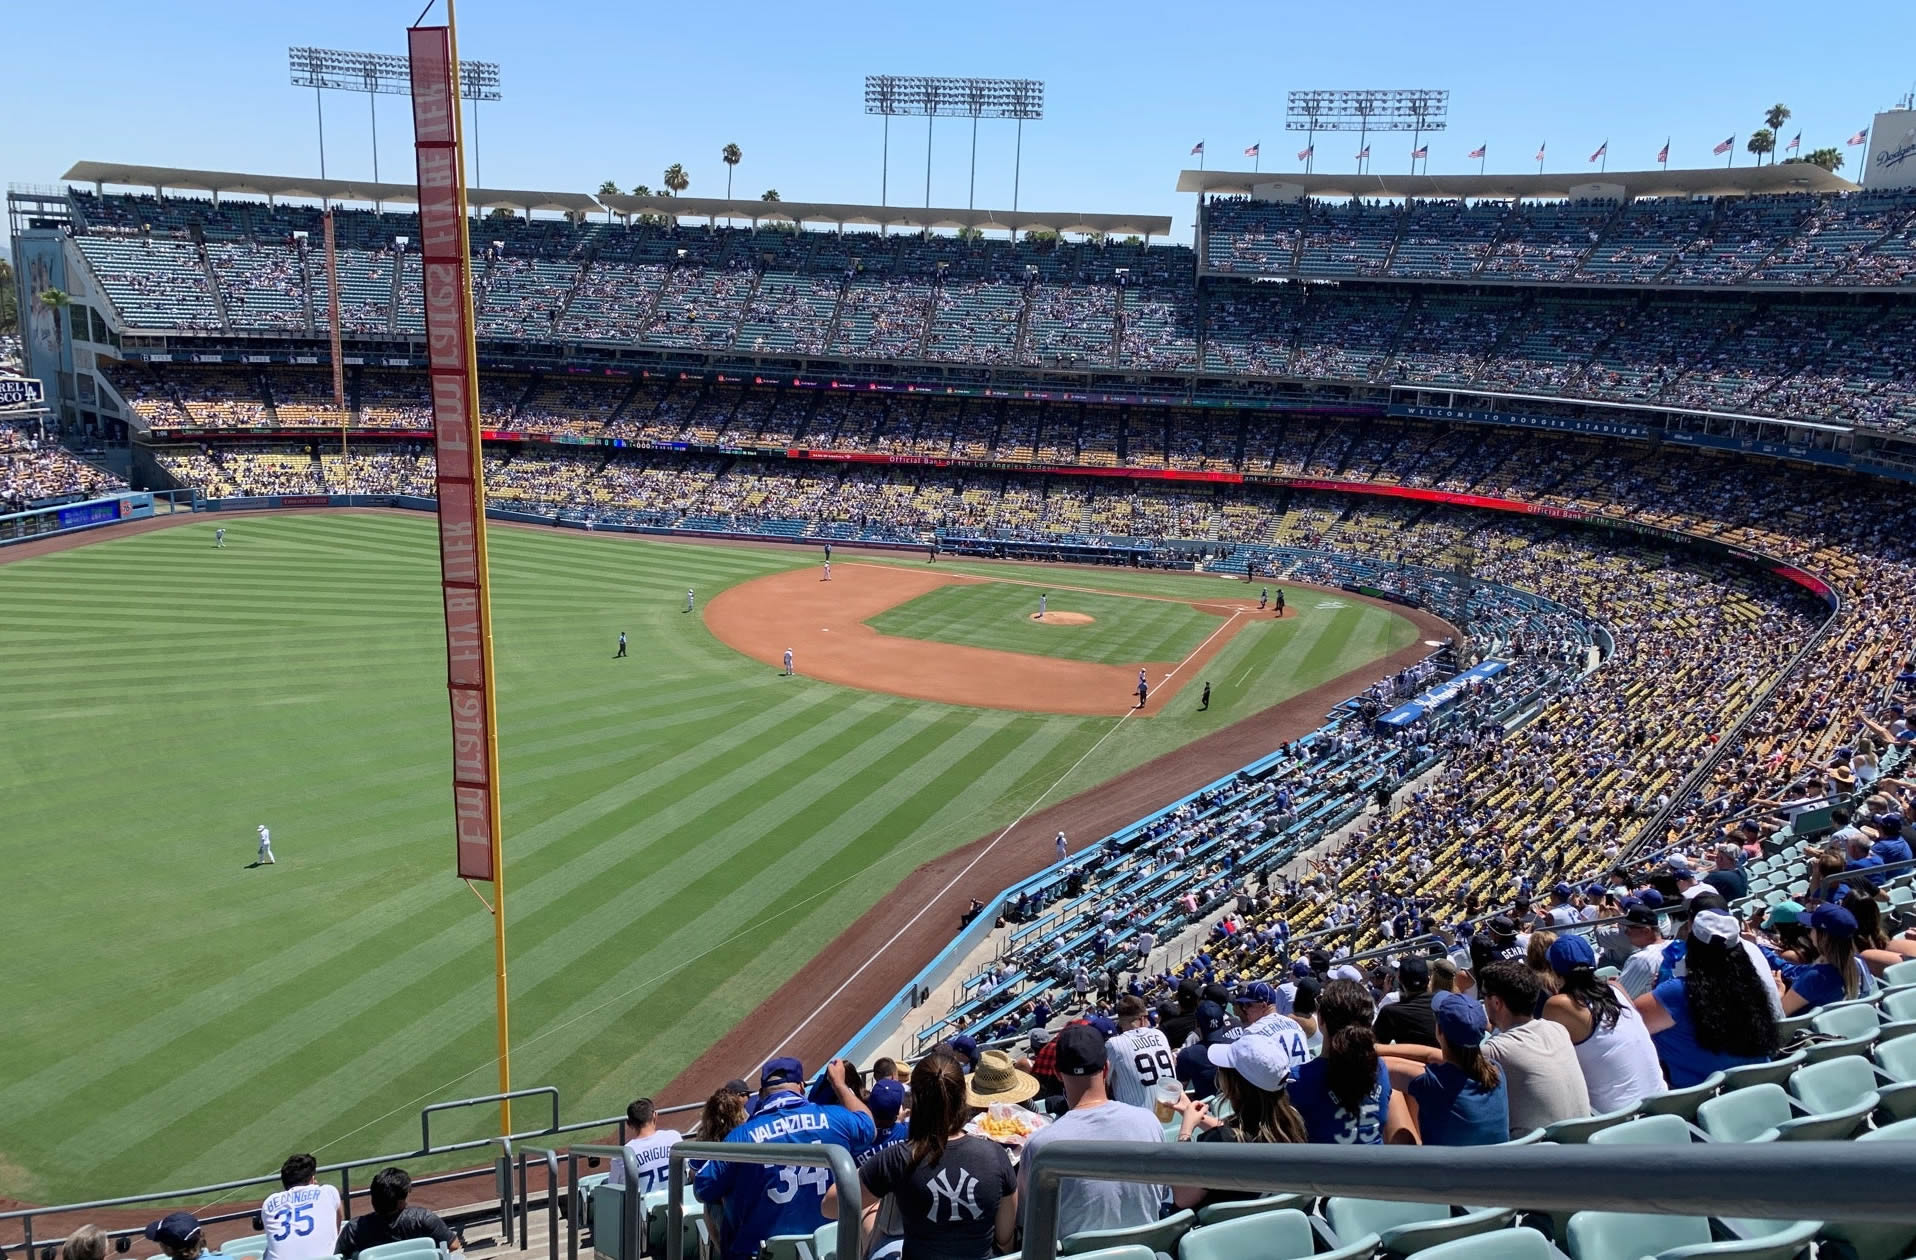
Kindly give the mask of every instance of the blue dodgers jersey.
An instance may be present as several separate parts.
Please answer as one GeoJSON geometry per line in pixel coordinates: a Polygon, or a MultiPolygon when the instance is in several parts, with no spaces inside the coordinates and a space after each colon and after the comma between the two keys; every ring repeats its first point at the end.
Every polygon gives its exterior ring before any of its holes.
{"type": "MultiPolygon", "coordinates": [[[[811,1234],[826,1222],[820,1207],[833,1178],[827,1168],[757,1165],[708,1161],[693,1181],[696,1198],[706,1203],[722,1200],[724,1255],[740,1260],[755,1258],[764,1239],[779,1235],[811,1234]]],[[[871,1116],[834,1105],[813,1104],[796,1093],[779,1093],[763,1100],[753,1116],[726,1136],[726,1142],[740,1142],[837,1145],[856,1155],[870,1146],[876,1136],[871,1116]]]]}

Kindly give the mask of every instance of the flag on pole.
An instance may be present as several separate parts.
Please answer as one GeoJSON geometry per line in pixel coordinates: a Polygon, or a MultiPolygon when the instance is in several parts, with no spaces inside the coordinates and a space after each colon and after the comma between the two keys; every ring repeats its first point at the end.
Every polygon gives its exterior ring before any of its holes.
{"type": "Polygon", "coordinates": [[[1261,147],[1261,141],[1248,147],[1243,151],[1245,156],[1250,156],[1255,157],[1259,156],[1261,147]]]}
{"type": "Polygon", "coordinates": [[[1540,144],[1534,160],[1541,162],[1544,160],[1547,142],[1540,144]]]}
{"type": "Polygon", "coordinates": [[[1190,149],[1190,155],[1200,155],[1204,153],[1205,149],[1205,142],[1201,140],[1190,149]]]}
{"type": "Polygon", "coordinates": [[[1606,156],[1607,152],[1607,138],[1594,153],[1593,152],[1588,160],[1594,163],[1606,156]]]}
{"type": "Polygon", "coordinates": [[[1487,143],[1469,152],[1467,156],[1470,159],[1482,159],[1486,156],[1487,147],[1487,143]]]}
{"type": "Polygon", "coordinates": [[[1428,152],[1428,145],[1423,145],[1413,150],[1411,155],[1414,160],[1427,158],[1428,152]]]}
{"type": "Polygon", "coordinates": [[[1364,148],[1356,155],[1356,160],[1361,161],[1367,160],[1370,155],[1370,145],[1366,144],[1364,148]]]}
{"type": "Polygon", "coordinates": [[[1299,151],[1297,156],[1298,160],[1303,161],[1308,160],[1314,156],[1314,142],[1304,149],[1299,151]]]}
{"type": "Polygon", "coordinates": [[[1799,130],[1786,147],[1786,151],[1797,151],[1800,147],[1801,134],[1799,130]]]}
{"type": "Polygon", "coordinates": [[[1847,145],[1854,146],[1864,144],[1867,138],[1868,128],[1860,130],[1847,140],[1847,145]]]}
{"type": "Polygon", "coordinates": [[[1669,146],[1670,142],[1666,138],[1666,144],[1659,150],[1655,160],[1660,164],[1667,164],[1669,153],[1669,146]]]}
{"type": "Polygon", "coordinates": [[[1734,146],[1735,134],[1713,147],[1713,154],[1720,155],[1730,151],[1734,146]]]}

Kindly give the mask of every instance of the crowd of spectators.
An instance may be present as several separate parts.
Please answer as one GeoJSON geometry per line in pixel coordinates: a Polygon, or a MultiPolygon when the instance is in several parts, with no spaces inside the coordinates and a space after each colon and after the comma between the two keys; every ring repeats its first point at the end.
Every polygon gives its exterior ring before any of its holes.
{"type": "Polygon", "coordinates": [[[125,488],[124,480],[66,451],[54,440],[43,440],[37,425],[0,422],[0,514],[15,512],[52,500],[91,496],[125,488]]]}

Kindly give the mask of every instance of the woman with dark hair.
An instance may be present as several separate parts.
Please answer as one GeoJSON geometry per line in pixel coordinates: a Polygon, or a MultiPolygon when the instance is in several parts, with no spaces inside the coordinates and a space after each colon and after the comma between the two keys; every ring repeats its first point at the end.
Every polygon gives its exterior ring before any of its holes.
{"type": "Polygon", "coordinates": [[[1392,1089],[1388,1071],[1377,1053],[1373,1029],[1375,1006],[1368,987],[1354,980],[1333,980],[1323,988],[1318,1006],[1324,1046],[1320,1055],[1297,1068],[1290,1092],[1291,1100],[1304,1119],[1310,1142],[1373,1145],[1413,1140],[1405,1100],[1392,1089]]]}
{"type": "MultiPolygon", "coordinates": [[[[974,1074],[968,1079],[958,1056],[938,1049],[914,1066],[909,1083],[911,1104],[906,1141],[882,1149],[858,1170],[870,1207],[891,1195],[903,1241],[902,1260],[979,1260],[1012,1249],[1017,1221],[1016,1179],[1007,1150],[990,1138],[965,1132],[973,1111],[996,1102],[1021,1103],[1037,1094],[1037,1079],[1013,1067],[1008,1056],[998,1050],[984,1053],[974,1074]]],[[[828,1219],[836,1219],[838,1204],[835,1185],[827,1192],[821,1210],[828,1219]]]]}
{"type": "Polygon", "coordinates": [[[1481,1052],[1489,1031],[1483,1005],[1477,999],[1447,991],[1437,993],[1432,1002],[1437,1048],[1417,1044],[1382,1046],[1393,1085],[1409,1097],[1420,1141],[1425,1145],[1466,1146],[1501,1144],[1510,1138],[1508,1087],[1499,1067],[1481,1052]]]}
{"type": "Polygon", "coordinates": [[[1653,1038],[1670,1087],[1682,1088],[1698,1084],[1715,1071],[1770,1060],[1781,1040],[1766,988],[1770,981],[1759,976],[1741,944],[1740,926],[1729,913],[1707,909],[1690,917],[1682,974],[1660,982],[1633,1003],[1653,1038]]]}
{"type": "MultiPolygon", "coordinates": [[[[1181,1119],[1178,1140],[1203,1142],[1254,1143],[1303,1143],[1309,1140],[1304,1121],[1287,1096],[1292,1063],[1283,1039],[1251,1033],[1235,1041],[1207,1046],[1206,1056],[1215,1069],[1218,1094],[1229,1104],[1231,1114],[1227,1120],[1212,1114],[1204,1103],[1184,1095],[1176,1106],[1181,1119]]],[[[1175,1204],[1179,1209],[1201,1207],[1216,1202],[1257,1197],[1254,1193],[1179,1186],[1173,1189],[1175,1204]]]]}
{"type": "Polygon", "coordinates": [[[1840,904],[1853,915],[1859,925],[1856,940],[1858,950],[1873,974],[1879,976],[1886,968],[1916,955],[1916,940],[1890,937],[1883,923],[1881,905],[1873,897],[1858,889],[1851,889],[1840,904]]]}
{"type": "Polygon", "coordinates": [[[1542,1017],[1565,1027],[1576,1050],[1594,1112],[1600,1114],[1621,1109],[1665,1088],[1655,1045],[1627,994],[1612,981],[1597,978],[1595,949],[1586,938],[1573,934],[1561,936],[1549,946],[1546,961],[1559,980],[1559,990],[1544,1001],[1542,1017]]]}

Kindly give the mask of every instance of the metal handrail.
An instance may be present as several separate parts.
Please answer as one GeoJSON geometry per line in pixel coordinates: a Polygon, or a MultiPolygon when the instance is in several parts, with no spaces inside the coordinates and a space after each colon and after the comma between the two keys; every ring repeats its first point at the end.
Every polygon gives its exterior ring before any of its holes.
{"type": "Polygon", "coordinates": [[[420,1110],[421,1149],[431,1149],[430,1120],[433,1113],[532,1096],[549,1096],[551,1104],[551,1122],[547,1128],[519,1134],[505,1135],[509,1137],[546,1134],[557,1130],[559,1124],[560,1104],[559,1090],[552,1086],[538,1086],[464,1099],[452,1100],[430,1104],[420,1110]]]}
{"type": "MultiPolygon", "coordinates": [[[[623,1221],[617,1260],[637,1260],[643,1222],[639,1172],[636,1156],[629,1146],[573,1145],[566,1153],[566,1191],[572,1210],[568,1211],[567,1260],[577,1260],[579,1252],[580,1217],[577,1178],[577,1163],[579,1156],[616,1158],[620,1160],[624,1175],[621,1199],[623,1221]]],[[[598,1241],[595,1236],[594,1247],[598,1251],[598,1241]]]]}
{"type": "Polygon", "coordinates": [[[1466,1196],[1471,1203],[1558,1213],[1584,1210],[1775,1219],[1777,1186],[1789,1185],[1793,1201],[1813,1206],[1817,1220],[1916,1223],[1916,1198],[1854,1174],[1854,1143],[1716,1144],[1694,1148],[1681,1160],[1646,1160],[1630,1147],[1547,1144],[1474,1148],[1260,1144],[1232,1145],[1058,1141],[1027,1153],[1023,1260],[1057,1260],[1060,1182],[1067,1177],[1266,1193],[1291,1192],[1449,1205],[1466,1196]]]}
{"type": "Polygon", "coordinates": [[[519,1219],[518,1248],[522,1251],[529,1249],[529,1178],[527,1157],[533,1155],[540,1157],[545,1165],[548,1179],[547,1208],[548,1232],[548,1260],[558,1260],[558,1209],[560,1193],[559,1152],[555,1149],[528,1145],[518,1150],[518,1215],[519,1219]]]}
{"type": "Polygon", "coordinates": [[[685,1260],[683,1242],[685,1170],[687,1158],[708,1162],[746,1163],[764,1166],[822,1167],[832,1171],[838,1194],[838,1229],[837,1256],[859,1258],[864,1253],[862,1187],[851,1154],[843,1147],[826,1144],[767,1143],[763,1145],[741,1142],[682,1142],[672,1146],[669,1157],[668,1214],[665,1260],[685,1260]]]}

